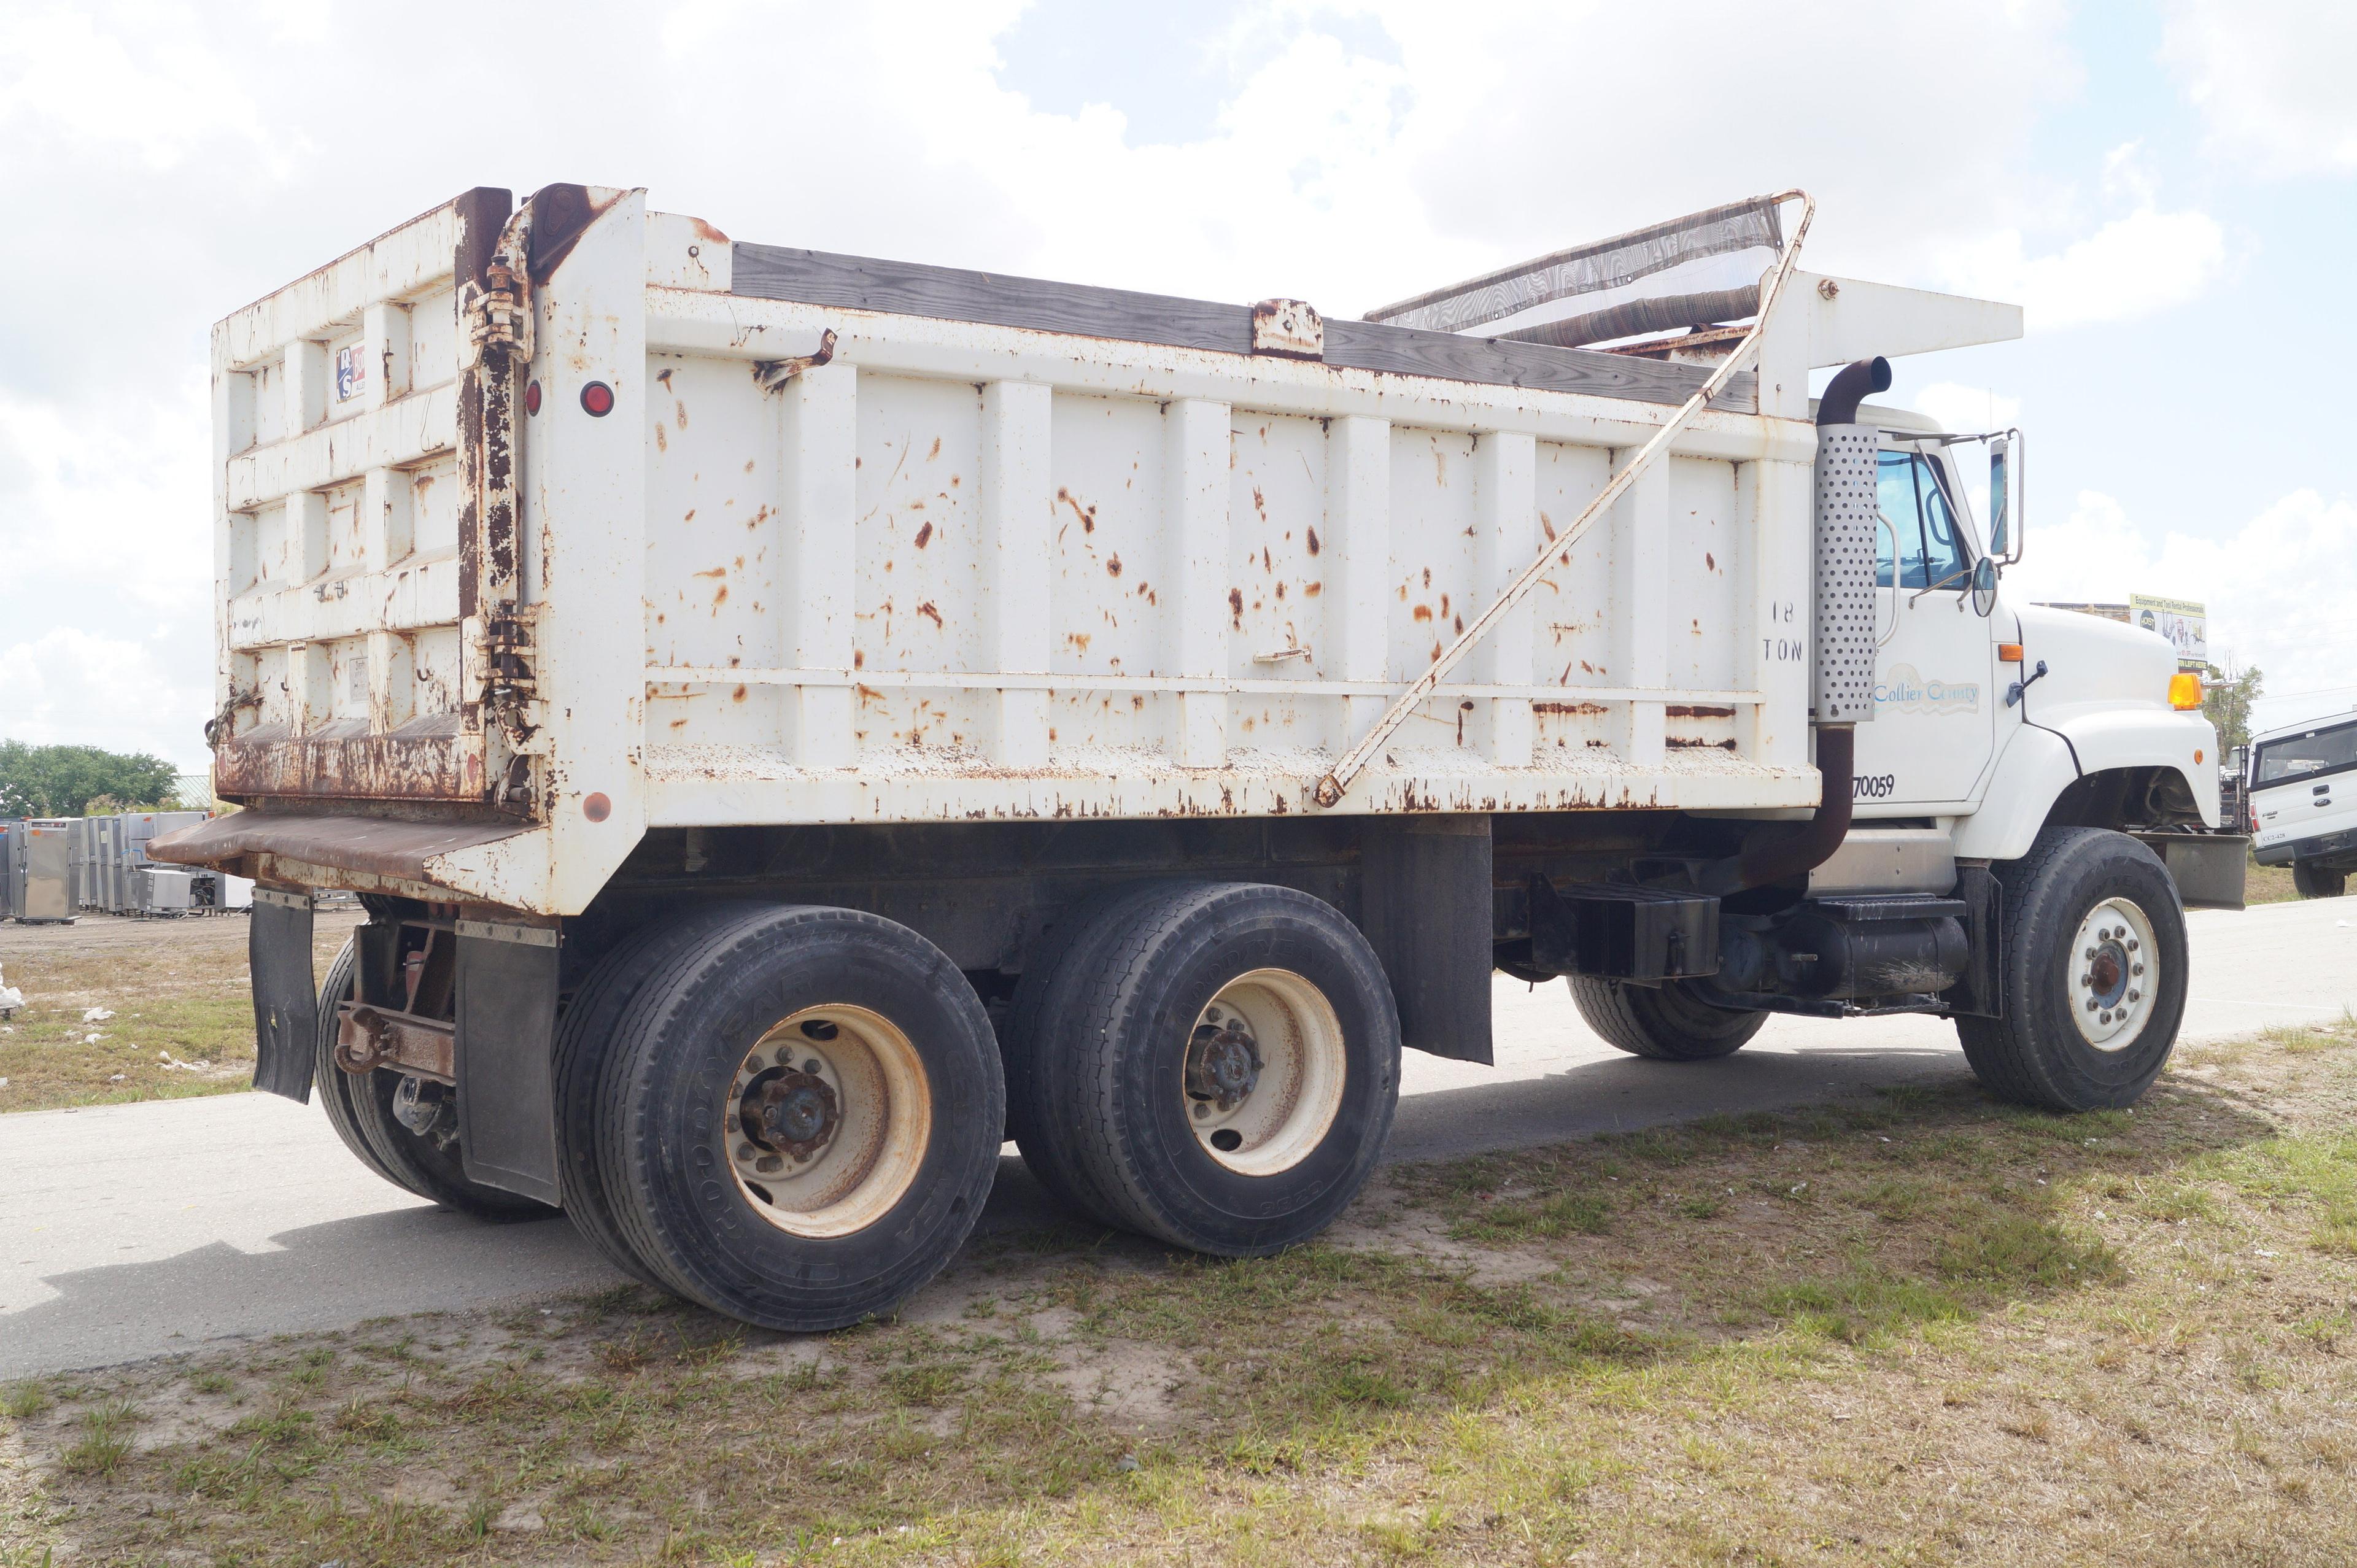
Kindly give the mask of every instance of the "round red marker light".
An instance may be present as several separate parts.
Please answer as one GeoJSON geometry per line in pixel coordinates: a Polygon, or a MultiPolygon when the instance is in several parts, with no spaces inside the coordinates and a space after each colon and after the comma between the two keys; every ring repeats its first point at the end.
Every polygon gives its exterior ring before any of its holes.
{"type": "Polygon", "coordinates": [[[581,407],[592,416],[602,417],[609,413],[615,406],[615,394],[613,389],[605,382],[593,381],[584,385],[580,396],[581,407]]]}
{"type": "Polygon", "coordinates": [[[610,802],[608,796],[601,792],[593,792],[583,799],[582,807],[586,818],[592,822],[599,822],[607,820],[610,813],[610,802]]]}
{"type": "Polygon", "coordinates": [[[524,403],[527,413],[535,416],[540,411],[542,401],[542,390],[539,382],[535,380],[528,384],[524,397],[524,403]]]}

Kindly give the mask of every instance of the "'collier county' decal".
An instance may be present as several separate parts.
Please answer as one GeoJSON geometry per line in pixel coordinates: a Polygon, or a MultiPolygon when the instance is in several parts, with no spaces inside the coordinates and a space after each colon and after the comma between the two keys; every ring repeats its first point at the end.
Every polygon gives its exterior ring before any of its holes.
{"type": "Polygon", "coordinates": [[[1969,682],[1944,682],[1922,677],[1911,664],[1900,663],[1892,665],[1875,688],[1875,700],[1878,707],[1888,706],[1900,712],[1926,714],[1936,716],[1978,713],[1981,684],[1969,682]]]}

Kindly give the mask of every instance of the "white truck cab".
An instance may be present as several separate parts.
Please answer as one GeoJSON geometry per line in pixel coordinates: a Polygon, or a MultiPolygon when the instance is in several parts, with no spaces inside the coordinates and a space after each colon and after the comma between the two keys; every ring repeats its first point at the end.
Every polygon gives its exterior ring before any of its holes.
{"type": "Polygon", "coordinates": [[[2248,791],[2255,832],[2255,859],[2263,865],[2291,865],[2297,890],[2305,897],[2341,897],[2346,892],[2348,873],[2357,866],[2357,714],[2280,727],[2254,738],[2248,791]]]}
{"type": "Polygon", "coordinates": [[[1958,435],[1910,410],[1867,405],[1859,413],[1878,425],[1877,592],[1878,667],[1874,722],[1859,728],[1853,790],[1857,832],[1882,822],[1918,822],[1944,835],[1959,860],[2005,860],[2020,857],[2068,794],[2086,802],[2064,811],[2142,832],[2176,871],[2189,905],[2240,908],[2239,840],[2170,845],[2222,828],[2215,729],[2201,713],[2199,682],[2181,678],[2167,641],[2127,625],[2024,602],[2005,585],[2004,569],[2022,552],[2020,432],[1958,435]],[[1959,474],[1953,453],[1966,443],[1997,443],[2004,453],[1990,469],[2004,534],[1994,548],[1959,474]]]}

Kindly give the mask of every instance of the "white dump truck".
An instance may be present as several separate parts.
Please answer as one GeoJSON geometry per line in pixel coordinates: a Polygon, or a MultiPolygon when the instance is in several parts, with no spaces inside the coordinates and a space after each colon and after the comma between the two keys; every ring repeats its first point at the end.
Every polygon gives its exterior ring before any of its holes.
{"type": "Polygon", "coordinates": [[[2019,433],[1954,433],[1862,400],[1889,384],[1889,359],[2018,336],[2017,309],[1800,271],[1808,206],[1798,192],[1736,203],[1342,319],[1301,302],[1208,303],[746,242],[624,190],[557,184],[529,198],[475,188],[229,317],[213,332],[219,793],[245,808],[152,846],[152,855],[251,876],[259,1087],[324,1104],[350,1149],[395,1184],[491,1217],[560,1208],[619,1269],[747,1322],[810,1330],[890,1308],[939,1270],[977,1219],[1008,1135],[1053,1194],[1092,1219],[1215,1255],[1265,1254],[1314,1236],[1361,1188],[1392,1124],[1402,1047],[1488,1061],[1493,973],[1552,981],[1613,1046],[1673,1065],[1730,1054],[1770,1015],[1943,1015],[1995,1093],[2066,1111],[2132,1102],[2164,1064],[2186,994],[2185,905],[2240,902],[2242,841],[2217,838],[2216,741],[2157,638],[2009,601],[2000,568],[2021,547],[2019,433]],[[354,891],[370,918],[320,984],[308,956],[315,892],[354,891]],[[1986,528],[1951,457],[1968,441],[1990,450],[1986,528]]]}

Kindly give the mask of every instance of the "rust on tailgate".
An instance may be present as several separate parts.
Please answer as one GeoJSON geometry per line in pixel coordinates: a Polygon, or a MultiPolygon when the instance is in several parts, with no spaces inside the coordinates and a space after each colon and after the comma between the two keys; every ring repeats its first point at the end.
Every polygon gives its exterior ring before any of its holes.
{"type": "Polygon", "coordinates": [[[296,735],[282,725],[259,728],[217,746],[214,767],[216,793],[233,799],[297,796],[479,802],[485,799],[484,737],[457,729],[454,715],[438,715],[389,733],[371,733],[364,724],[345,721],[296,735]]]}
{"type": "Polygon", "coordinates": [[[534,831],[527,823],[472,821],[419,822],[338,814],[249,810],[213,819],[149,843],[150,858],[176,864],[211,866],[267,882],[274,862],[331,870],[393,891],[398,886],[436,886],[427,864],[440,856],[534,831]]]}

